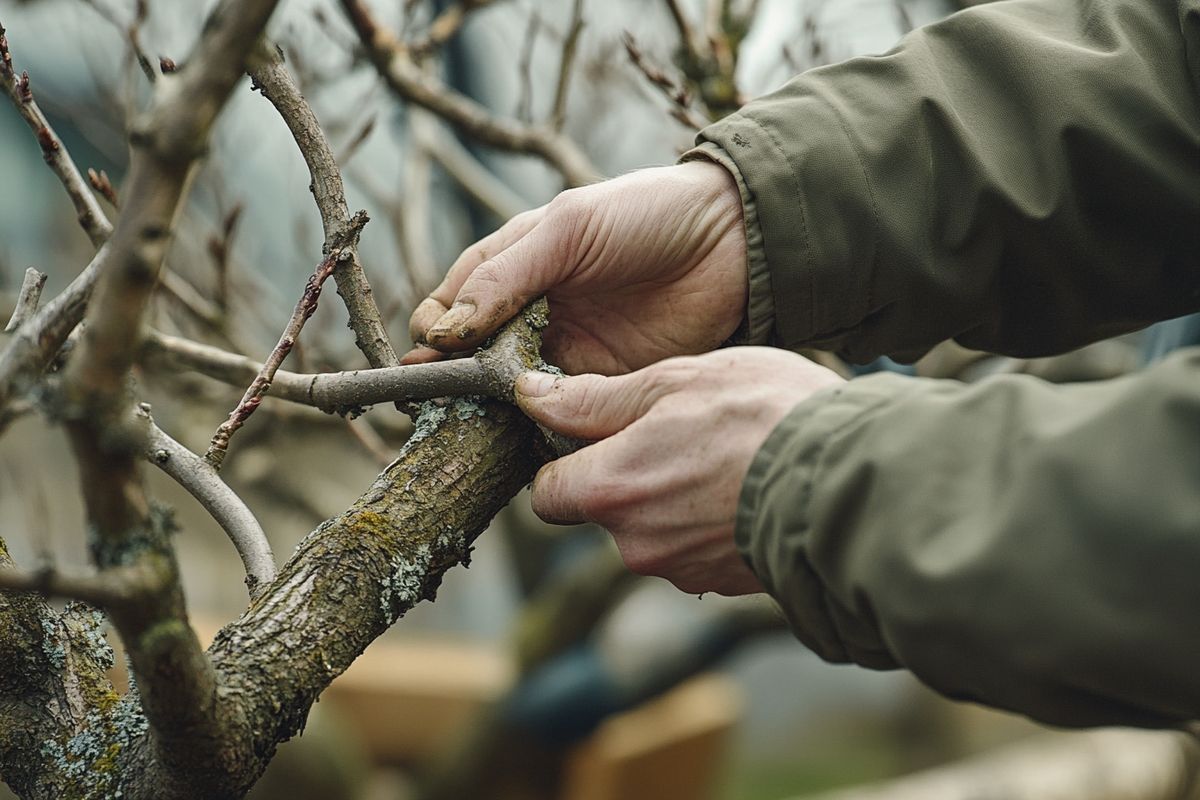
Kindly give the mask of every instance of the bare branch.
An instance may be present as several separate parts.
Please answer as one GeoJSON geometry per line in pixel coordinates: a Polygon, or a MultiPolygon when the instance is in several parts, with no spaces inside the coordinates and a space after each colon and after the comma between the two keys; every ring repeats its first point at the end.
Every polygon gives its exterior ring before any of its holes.
{"type": "Polygon", "coordinates": [[[533,126],[498,118],[481,105],[423,73],[397,38],[379,26],[363,0],[340,0],[371,61],[392,90],[407,101],[424,107],[478,142],[501,150],[538,156],[559,172],[568,186],[578,186],[598,180],[599,172],[573,140],[547,126],[533,126]]]}
{"type": "MultiPolygon", "coordinates": [[[[65,290],[40,309],[35,315],[19,328],[0,356],[0,410],[5,409],[18,396],[22,394],[37,380],[83,317],[92,291],[108,253],[108,247],[102,247],[87,267],[69,284],[65,290]]],[[[0,414],[0,432],[4,427],[4,415],[0,414]]]]}
{"type": "Polygon", "coordinates": [[[427,152],[458,185],[485,208],[502,220],[506,220],[530,208],[531,204],[498,178],[452,135],[439,134],[439,127],[413,126],[418,146],[427,152]]]}
{"type": "Polygon", "coordinates": [[[669,112],[673,119],[693,130],[699,130],[707,125],[709,121],[693,108],[691,94],[684,83],[675,81],[662,70],[650,63],[641,50],[632,34],[626,30],[623,36],[623,43],[632,63],[647,80],[650,84],[659,89],[672,105],[669,112]]]}
{"type": "Polygon", "coordinates": [[[5,334],[15,332],[21,325],[36,313],[47,277],[48,276],[31,267],[26,269],[15,307],[10,319],[4,330],[5,334]]]}
{"type": "MultiPolygon", "coordinates": [[[[407,147],[403,159],[403,191],[399,211],[402,224],[399,239],[405,264],[417,296],[424,296],[434,289],[440,279],[435,259],[431,220],[432,182],[431,153],[422,146],[407,147]]],[[[411,108],[407,115],[409,141],[414,143],[433,138],[434,118],[423,108],[411,108]]]]}
{"type": "MultiPolygon", "coordinates": [[[[330,145],[312,109],[301,94],[283,62],[282,56],[275,46],[263,43],[249,72],[256,87],[276,108],[292,133],[311,174],[311,190],[322,218],[325,240],[324,253],[330,253],[338,240],[345,240],[353,224],[346,199],[342,177],[330,145]]],[[[359,260],[356,235],[353,242],[343,247],[345,258],[336,264],[333,276],[348,312],[350,328],[354,331],[357,345],[373,367],[395,366],[399,363],[376,305],[370,284],[359,260]]]]}
{"type": "Polygon", "coordinates": [[[200,322],[215,330],[221,330],[224,322],[224,315],[219,307],[201,294],[186,280],[164,264],[160,276],[160,286],[167,296],[200,322]]]}
{"type": "Polygon", "coordinates": [[[129,602],[131,597],[151,577],[140,567],[117,567],[100,572],[69,573],[52,566],[34,570],[22,570],[12,566],[2,566],[0,570],[0,591],[38,594],[44,596],[79,600],[101,608],[107,608],[129,602]]]}
{"type": "Polygon", "coordinates": [[[571,21],[563,43],[559,74],[551,116],[551,126],[556,131],[561,131],[565,122],[569,85],[578,49],[578,43],[584,27],[583,10],[583,0],[574,0],[571,21]]]}
{"type": "Polygon", "coordinates": [[[227,722],[216,712],[220,701],[214,672],[188,622],[178,572],[166,532],[170,522],[154,511],[145,495],[138,464],[145,437],[128,414],[127,380],[142,339],[143,318],[159,276],[180,206],[216,118],[246,68],[247,57],[278,0],[221,0],[209,15],[193,56],[176,72],[158,79],[153,107],[133,122],[130,136],[131,160],[121,217],[101,256],[104,264],[87,317],[88,324],[65,370],[64,401],[69,436],[80,470],[81,484],[93,538],[93,558],[102,569],[135,563],[153,571],[158,581],[141,602],[112,610],[112,619],[126,644],[152,740],[154,761],[162,770],[161,796],[170,796],[198,776],[228,773],[239,756],[225,746],[227,722]]]}
{"type": "MultiPolygon", "coordinates": [[[[308,374],[276,370],[267,396],[315,407],[330,413],[343,413],[374,404],[467,395],[500,396],[496,382],[489,377],[484,367],[473,357],[439,362],[344,372],[308,374]]],[[[195,342],[155,332],[147,339],[147,354],[170,357],[158,359],[170,369],[188,369],[231,385],[246,385],[262,373],[263,365],[248,358],[195,342]]]]}
{"type": "Polygon", "coordinates": [[[365,417],[346,417],[347,427],[355,438],[377,463],[381,467],[385,467],[393,461],[393,452],[382,438],[371,425],[365,417]]]}
{"type": "MultiPolygon", "coordinates": [[[[530,11],[518,65],[519,84],[520,88],[515,111],[515,118],[525,124],[530,124],[532,120],[532,102],[533,88],[532,67],[533,55],[537,40],[537,36],[542,26],[541,17],[536,10],[530,11]]],[[[427,75],[430,70],[426,69],[427,75]]]]}
{"type": "Polygon", "coordinates": [[[221,526],[237,550],[246,570],[246,583],[251,599],[256,598],[264,586],[274,579],[276,572],[276,562],[267,537],[254,515],[237,494],[223,482],[210,464],[164,432],[152,420],[149,404],[141,403],[135,414],[148,427],[145,453],[145,457],[187,490],[221,526]]]}
{"type": "Polygon", "coordinates": [[[708,49],[705,45],[704,40],[692,25],[681,5],[680,0],[665,0],[666,4],[676,28],[679,33],[681,45],[690,57],[698,61],[704,59],[708,54],[708,49]]]}
{"type": "Polygon", "coordinates": [[[425,38],[407,45],[415,61],[419,61],[441,47],[459,32],[471,12],[490,5],[493,0],[463,0],[447,7],[432,21],[425,38]]]}
{"type": "Polygon", "coordinates": [[[88,185],[33,97],[28,74],[24,72],[18,77],[15,72],[4,28],[0,24],[0,83],[22,118],[34,133],[46,162],[64,186],[76,211],[81,225],[94,246],[99,247],[111,234],[113,229],[88,185]]]}
{"type": "Polygon", "coordinates": [[[254,412],[269,389],[276,372],[292,349],[305,323],[315,311],[323,284],[333,273],[341,259],[349,257],[350,250],[356,244],[359,233],[369,219],[365,212],[359,212],[351,221],[349,226],[311,275],[288,323],[271,353],[237,405],[215,433],[204,458],[215,469],[219,470],[226,455],[231,437],[254,412]]]}

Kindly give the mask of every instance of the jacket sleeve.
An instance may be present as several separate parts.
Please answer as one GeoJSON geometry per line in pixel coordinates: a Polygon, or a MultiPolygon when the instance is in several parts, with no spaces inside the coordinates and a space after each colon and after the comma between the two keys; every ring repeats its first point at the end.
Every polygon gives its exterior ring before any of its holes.
{"type": "Polygon", "coordinates": [[[1021,712],[1047,723],[1074,726],[1117,724],[1160,726],[1200,716],[1200,350],[1193,347],[1136,376],[1089,384],[1051,385],[1026,376],[997,377],[973,385],[884,374],[856,380],[801,403],[767,439],[743,484],[736,534],[741,551],[769,592],[779,600],[798,637],[826,659],[878,668],[906,667],[942,694],[1021,712]]]}
{"type": "Polygon", "coordinates": [[[1200,307],[1200,0],[1007,0],[968,10],[910,34],[895,51],[809,72],[701,132],[698,147],[685,157],[715,159],[733,172],[742,190],[750,252],[751,292],[748,342],[821,347],[862,363],[884,353],[909,361],[943,339],[954,338],[965,346],[1025,357],[1053,354],[1200,307]]]}

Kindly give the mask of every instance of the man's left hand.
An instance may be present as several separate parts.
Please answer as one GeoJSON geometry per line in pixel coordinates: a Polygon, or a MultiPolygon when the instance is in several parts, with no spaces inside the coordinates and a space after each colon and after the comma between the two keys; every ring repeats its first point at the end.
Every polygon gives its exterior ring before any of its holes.
{"type": "Polygon", "coordinates": [[[592,521],[610,530],[627,566],[638,574],[663,576],[685,592],[737,595],[763,591],[759,581],[740,558],[732,536],[741,484],[759,447],[788,411],[817,391],[844,382],[837,374],[800,356],[772,348],[746,347],[725,349],[700,356],[671,358],[626,375],[607,377],[587,374],[565,378],[535,371],[522,375],[517,385],[517,402],[530,417],[562,435],[595,442],[542,468],[533,483],[533,509],[545,521],[564,524],[592,521]]]}

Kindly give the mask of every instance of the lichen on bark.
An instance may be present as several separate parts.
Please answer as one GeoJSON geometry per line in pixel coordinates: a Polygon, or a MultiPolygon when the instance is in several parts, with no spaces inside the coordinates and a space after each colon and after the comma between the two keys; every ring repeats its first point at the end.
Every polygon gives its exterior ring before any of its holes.
{"type": "MultiPolygon", "coordinates": [[[[52,611],[35,597],[0,594],[0,662],[13,667],[0,675],[0,774],[26,798],[122,797],[126,800],[190,800],[241,797],[253,785],[280,744],[301,730],[313,701],[375,639],[420,600],[433,599],[447,569],[468,560],[473,541],[552,454],[539,430],[511,404],[489,399],[462,397],[424,404],[414,433],[395,459],[348,510],[314,529],[244,614],[221,630],[206,655],[217,687],[197,717],[214,723],[180,735],[220,735],[219,747],[196,748],[221,758],[164,762],[156,732],[147,726],[136,689],[119,701],[103,674],[112,657],[99,637],[96,617],[77,610],[74,617],[46,618],[52,611]]],[[[510,389],[516,374],[538,363],[538,332],[546,320],[540,306],[520,315],[493,344],[520,356],[499,376],[510,389]]],[[[155,637],[171,639],[191,634],[181,622],[182,632],[149,624],[140,629],[138,652],[168,656],[174,648],[153,646],[155,637]]]]}

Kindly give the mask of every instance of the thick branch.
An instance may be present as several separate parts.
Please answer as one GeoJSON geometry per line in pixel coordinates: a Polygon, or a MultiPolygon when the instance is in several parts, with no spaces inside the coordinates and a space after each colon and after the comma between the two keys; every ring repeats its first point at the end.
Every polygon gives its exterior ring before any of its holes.
{"type": "Polygon", "coordinates": [[[371,61],[391,89],[401,97],[434,113],[468,136],[485,145],[506,151],[538,156],[559,172],[568,186],[578,186],[598,180],[599,172],[573,140],[548,126],[533,126],[495,117],[489,110],[423,72],[400,42],[390,33],[379,26],[363,0],[341,0],[343,5],[371,61]]]}
{"type": "Polygon", "coordinates": [[[26,270],[14,310],[9,321],[4,330],[5,334],[15,332],[21,325],[36,313],[47,277],[48,276],[31,267],[26,270]]]}
{"type": "Polygon", "coordinates": [[[304,290],[279,340],[237,405],[215,433],[204,459],[215,469],[219,470],[227,452],[231,437],[254,412],[269,389],[277,371],[294,346],[305,323],[316,310],[322,286],[334,271],[341,260],[349,256],[349,250],[356,244],[359,233],[368,220],[365,212],[359,212],[344,233],[339,236],[325,257],[318,265],[306,283],[304,290]]]}
{"type": "MultiPolygon", "coordinates": [[[[56,613],[34,594],[0,591],[0,684],[0,771],[8,785],[23,797],[50,799],[73,796],[71,780],[65,773],[69,744],[86,742],[86,728],[111,720],[117,698],[105,674],[112,663],[112,653],[102,634],[103,616],[79,604],[69,604],[62,614],[56,613]]],[[[0,576],[9,576],[13,565],[0,539],[0,576]]]]}
{"type": "MultiPolygon", "coordinates": [[[[276,108],[291,132],[310,172],[310,187],[322,220],[325,239],[324,253],[329,254],[338,241],[347,239],[353,224],[346,199],[342,176],[329,143],[315,115],[290,75],[277,48],[265,41],[260,47],[249,73],[256,87],[276,108]]],[[[396,366],[400,361],[391,345],[369,282],[359,260],[358,248],[355,242],[345,248],[346,257],[336,265],[333,276],[348,312],[349,326],[355,333],[356,343],[372,367],[396,366]]]]}
{"type": "Polygon", "coordinates": [[[155,572],[158,582],[139,604],[114,608],[111,617],[126,646],[150,731],[147,750],[162,779],[155,783],[167,797],[176,782],[225,773],[230,757],[224,742],[228,720],[218,717],[215,675],[187,621],[177,570],[167,536],[168,521],[151,510],[137,466],[146,435],[129,419],[126,383],[142,337],[142,321],[160,272],[179,209],[215,118],[245,69],[247,56],[278,0],[222,0],[210,14],[192,60],[157,82],[155,101],[149,112],[134,122],[130,138],[132,156],[120,221],[105,248],[105,264],[88,311],[88,325],[66,369],[65,410],[93,538],[93,556],[100,568],[137,564],[155,572]]]}
{"type": "Polygon", "coordinates": [[[251,599],[255,598],[263,586],[273,580],[276,574],[275,559],[268,540],[256,518],[239,496],[223,481],[207,461],[194,453],[164,432],[153,422],[148,404],[140,404],[136,415],[148,428],[145,457],[171,477],[191,494],[220,525],[233,543],[245,567],[247,585],[251,599]]]}
{"type": "Polygon", "coordinates": [[[458,403],[445,407],[429,407],[420,419],[410,445],[351,509],[322,526],[302,542],[295,556],[282,570],[279,578],[238,622],[225,628],[209,652],[222,683],[247,704],[246,750],[268,758],[277,744],[301,728],[309,707],[326,685],[355,659],[368,644],[418,601],[433,598],[444,571],[468,557],[471,543],[501,506],[529,481],[546,456],[536,445],[537,430],[511,407],[491,402],[458,403]]]}

